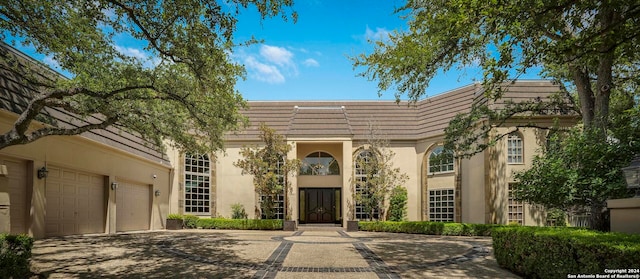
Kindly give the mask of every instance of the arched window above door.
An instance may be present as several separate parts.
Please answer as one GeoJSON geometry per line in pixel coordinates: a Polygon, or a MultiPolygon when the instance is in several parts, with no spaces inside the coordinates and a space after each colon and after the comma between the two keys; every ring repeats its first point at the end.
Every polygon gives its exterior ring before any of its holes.
{"type": "Polygon", "coordinates": [[[338,163],[333,156],[325,152],[319,152],[314,152],[306,156],[302,163],[300,170],[300,175],[340,175],[340,168],[338,163]]]}

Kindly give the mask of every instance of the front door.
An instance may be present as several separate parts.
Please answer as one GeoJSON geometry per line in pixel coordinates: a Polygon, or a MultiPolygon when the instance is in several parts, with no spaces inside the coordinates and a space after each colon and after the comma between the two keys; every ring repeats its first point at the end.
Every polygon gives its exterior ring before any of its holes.
{"type": "Polygon", "coordinates": [[[306,223],[334,223],[336,214],[335,215],[336,208],[335,203],[336,199],[335,194],[335,189],[328,188],[330,189],[306,189],[305,205],[306,223]]]}

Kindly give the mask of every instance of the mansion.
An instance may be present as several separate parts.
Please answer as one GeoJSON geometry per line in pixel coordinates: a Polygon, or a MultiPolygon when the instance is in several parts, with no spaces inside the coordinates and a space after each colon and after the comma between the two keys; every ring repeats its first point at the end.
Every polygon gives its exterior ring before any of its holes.
{"type": "MultiPolygon", "coordinates": [[[[65,235],[165,229],[166,217],[172,213],[191,214],[203,217],[232,217],[232,204],[242,204],[251,218],[260,218],[260,197],[256,194],[251,175],[244,175],[234,163],[241,159],[240,150],[246,146],[261,146],[259,124],[264,123],[284,137],[293,148],[287,156],[320,167],[312,170],[303,168],[290,177],[291,191],[279,197],[281,201],[288,199],[290,207],[286,214],[300,223],[331,223],[346,226],[346,220],[365,219],[369,217],[353,199],[352,180],[358,180],[362,173],[354,162],[367,153],[367,133],[372,124],[389,143],[388,148],[395,153],[394,166],[409,177],[403,186],[408,192],[408,220],[448,222],[545,225],[544,209],[515,201],[510,193],[515,172],[527,169],[546,138],[546,130],[536,128],[514,128],[521,120],[524,124],[532,119],[516,119],[496,129],[497,133],[508,134],[490,148],[467,159],[454,159],[453,154],[443,147],[444,129],[456,114],[467,112],[475,102],[488,102],[479,84],[472,84],[409,104],[390,101],[250,101],[243,113],[251,123],[246,129],[226,135],[225,150],[215,154],[186,154],[170,149],[162,153],[145,145],[140,137],[113,128],[88,132],[78,136],[50,136],[25,145],[13,146],[0,150],[0,232],[27,233],[37,238],[65,235]]],[[[0,133],[8,131],[25,105],[19,99],[29,95],[29,90],[0,64],[0,133]]],[[[551,81],[517,81],[507,85],[505,94],[501,100],[520,101],[547,97],[560,89],[551,81]]],[[[46,113],[58,120],[58,125],[72,125],[84,119],[67,120],[74,116],[58,108],[46,108],[46,113]]],[[[561,123],[574,123],[574,116],[547,115],[534,117],[538,125],[551,125],[559,118],[561,123]]],[[[4,45],[2,55],[14,55],[26,60],[32,60],[13,48],[4,45]]],[[[280,201],[276,217],[285,218],[285,212],[280,201]]]]}

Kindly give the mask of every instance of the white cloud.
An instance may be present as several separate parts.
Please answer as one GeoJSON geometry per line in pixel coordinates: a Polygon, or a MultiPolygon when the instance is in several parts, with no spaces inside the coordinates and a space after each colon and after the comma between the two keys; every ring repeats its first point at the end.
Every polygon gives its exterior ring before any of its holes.
{"type": "Polygon", "coordinates": [[[148,57],[146,53],[139,49],[127,47],[125,47],[117,46],[116,44],[115,48],[117,51],[127,56],[135,58],[142,60],[144,60],[148,59],[148,57]]]}
{"type": "Polygon", "coordinates": [[[376,28],[375,32],[367,26],[365,31],[364,38],[367,40],[371,40],[375,41],[386,40],[389,38],[390,33],[391,32],[384,28],[376,27],[376,28]]]}
{"type": "Polygon", "coordinates": [[[318,63],[315,59],[309,58],[310,59],[306,59],[303,63],[305,66],[310,67],[318,67],[319,65],[319,61],[318,63]]]}
{"type": "Polygon", "coordinates": [[[258,80],[273,84],[281,83],[285,83],[285,78],[277,67],[273,65],[269,65],[264,63],[259,62],[254,56],[249,56],[244,59],[245,64],[249,71],[249,75],[254,78],[258,80]]]}
{"type": "Polygon", "coordinates": [[[260,49],[260,55],[268,61],[276,64],[280,66],[287,66],[294,65],[293,60],[293,53],[289,51],[284,48],[273,46],[266,45],[262,45],[260,49]]]}

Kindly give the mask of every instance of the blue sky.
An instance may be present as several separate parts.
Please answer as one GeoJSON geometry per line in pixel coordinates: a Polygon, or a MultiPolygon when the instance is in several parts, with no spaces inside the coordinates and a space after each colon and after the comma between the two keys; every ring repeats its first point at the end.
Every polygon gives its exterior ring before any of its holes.
{"type": "MultiPolygon", "coordinates": [[[[398,0],[298,0],[293,8],[298,14],[298,20],[295,24],[290,20],[285,22],[280,17],[260,21],[257,12],[253,9],[241,11],[236,36],[237,42],[249,39],[252,35],[265,41],[263,43],[236,49],[232,55],[235,61],[245,65],[247,73],[245,80],[239,80],[236,87],[246,100],[394,100],[394,92],[385,92],[378,98],[377,83],[355,75],[363,69],[354,69],[349,58],[362,53],[370,53],[373,48],[367,39],[377,40],[385,37],[389,31],[406,29],[406,21],[392,11],[405,2],[398,0]]],[[[467,69],[463,71],[453,70],[446,73],[440,73],[432,80],[425,96],[431,96],[469,84],[481,77],[476,69],[467,69]]],[[[145,57],[141,44],[123,36],[115,41],[121,51],[133,56],[145,57]]],[[[55,61],[48,57],[34,53],[33,49],[18,44],[16,47],[44,63],[55,66],[55,61]]],[[[524,78],[537,78],[535,74],[524,78]]]]}

